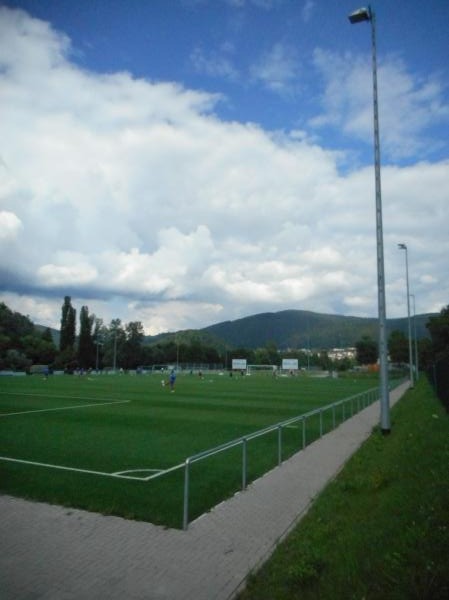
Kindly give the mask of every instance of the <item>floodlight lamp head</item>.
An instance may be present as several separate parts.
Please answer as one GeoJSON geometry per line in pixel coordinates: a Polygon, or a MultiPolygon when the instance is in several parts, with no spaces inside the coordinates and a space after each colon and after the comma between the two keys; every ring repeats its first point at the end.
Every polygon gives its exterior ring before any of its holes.
{"type": "Polygon", "coordinates": [[[406,244],[402,243],[399,243],[398,246],[399,249],[407,250],[407,248],[406,244]]]}
{"type": "Polygon", "coordinates": [[[366,6],[355,11],[348,16],[348,18],[351,24],[354,24],[365,21],[370,21],[372,17],[371,11],[370,7],[366,8],[366,6]]]}

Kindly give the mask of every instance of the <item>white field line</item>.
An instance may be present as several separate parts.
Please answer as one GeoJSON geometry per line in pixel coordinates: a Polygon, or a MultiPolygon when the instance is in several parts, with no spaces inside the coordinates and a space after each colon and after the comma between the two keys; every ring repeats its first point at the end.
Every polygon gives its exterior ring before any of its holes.
{"type": "Polygon", "coordinates": [[[32,461],[21,459],[17,459],[9,457],[5,457],[1,456],[0,459],[4,461],[18,463],[49,468],[61,470],[71,471],[98,475],[105,476],[115,476],[111,474],[103,472],[96,471],[64,466],[44,463],[32,461]]]}
{"type": "Polygon", "coordinates": [[[45,394],[41,394],[22,392],[13,392],[1,390],[0,394],[7,395],[21,396],[36,397],[42,397],[52,399],[59,399],[82,400],[96,400],[99,399],[95,397],[77,396],[53,395],[45,394]]]}
{"type": "Polygon", "coordinates": [[[34,413],[39,413],[46,412],[67,410],[76,409],[81,409],[89,407],[110,405],[113,404],[118,404],[129,403],[131,400],[124,400],[122,401],[111,401],[99,403],[86,404],[52,408],[44,409],[35,409],[24,411],[9,413],[0,413],[0,417],[5,417],[19,415],[34,413]]]}
{"type": "Polygon", "coordinates": [[[0,456],[0,460],[4,461],[30,465],[60,470],[76,472],[114,478],[136,480],[145,482],[176,469],[183,465],[178,465],[167,470],[149,469],[134,470],[137,471],[141,471],[152,472],[152,475],[145,477],[140,477],[124,474],[126,473],[130,473],[135,471],[127,471],[111,473],[97,471],[51,464],[8,457],[0,456]]]}
{"type": "MultiPolygon", "coordinates": [[[[163,471],[162,469],[142,468],[140,469],[127,470],[113,473],[112,475],[119,476],[128,475],[126,474],[135,473],[159,473],[163,471]]],[[[139,479],[141,479],[140,476],[139,479]]]]}

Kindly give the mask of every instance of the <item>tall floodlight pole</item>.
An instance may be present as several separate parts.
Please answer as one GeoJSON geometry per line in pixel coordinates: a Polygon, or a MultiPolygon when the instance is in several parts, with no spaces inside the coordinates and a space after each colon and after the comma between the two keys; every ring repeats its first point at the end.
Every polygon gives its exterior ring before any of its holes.
{"type": "Polygon", "coordinates": [[[117,355],[117,329],[115,330],[114,341],[114,346],[113,361],[113,365],[114,375],[116,371],[117,355]]]}
{"type": "Polygon", "coordinates": [[[391,429],[390,417],[388,370],[388,358],[386,332],[386,311],[383,236],[381,186],[380,149],[378,103],[377,78],[376,40],[375,21],[375,14],[370,7],[361,8],[349,15],[350,24],[356,24],[367,20],[371,24],[372,58],[373,100],[374,126],[374,151],[375,185],[376,224],[377,246],[377,263],[378,297],[379,345],[380,377],[380,426],[383,434],[389,434],[391,429]]]}
{"type": "Polygon", "coordinates": [[[413,319],[414,339],[415,361],[415,380],[418,381],[419,377],[419,373],[418,350],[418,344],[416,330],[416,313],[415,296],[414,294],[410,294],[410,296],[413,300],[413,319]]]}
{"type": "Polygon", "coordinates": [[[409,356],[409,371],[410,385],[412,388],[414,384],[413,373],[413,359],[412,344],[411,329],[410,306],[409,281],[408,262],[408,249],[405,243],[398,244],[398,248],[405,251],[406,278],[407,298],[407,304],[408,326],[408,334],[409,356]]]}

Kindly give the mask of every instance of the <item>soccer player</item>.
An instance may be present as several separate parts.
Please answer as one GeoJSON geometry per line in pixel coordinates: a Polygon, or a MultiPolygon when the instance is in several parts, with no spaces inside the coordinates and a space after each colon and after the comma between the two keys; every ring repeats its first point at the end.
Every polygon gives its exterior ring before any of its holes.
{"type": "Polygon", "coordinates": [[[173,369],[170,374],[169,379],[170,391],[174,393],[174,389],[176,380],[176,373],[174,369],[173,369]]]}

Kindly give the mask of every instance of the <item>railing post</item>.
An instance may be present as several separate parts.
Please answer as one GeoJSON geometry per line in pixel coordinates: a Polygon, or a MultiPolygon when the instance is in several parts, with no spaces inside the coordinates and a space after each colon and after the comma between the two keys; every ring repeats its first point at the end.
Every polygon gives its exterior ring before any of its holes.
{"type": "Polygon", "coordinates": [[[280,424],[278,427],[278,466],[280,466],[282,462],[282,427],[280,424]]]}
{"type": "Polygon", "coordinates": [[[188,457],[185,462],[184,486],[184,492],[183,515],[183,530],[188,530],[189,512],[189,472],[190,460],[188,457]]]}
{"type": "Polygon", "coordinates": [[[242,438],[242,490],[245,490],[247,486],[247,442],[246,438],[242,438]]]}

